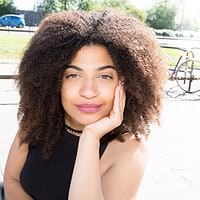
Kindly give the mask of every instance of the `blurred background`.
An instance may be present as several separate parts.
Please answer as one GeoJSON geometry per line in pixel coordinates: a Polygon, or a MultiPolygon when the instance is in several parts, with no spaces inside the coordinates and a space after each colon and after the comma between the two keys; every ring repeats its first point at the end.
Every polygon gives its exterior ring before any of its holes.
{"type": "Polygon", "coordinates": [[[51,13],[63,10],[77,9],[88,10],[100,10],[106,7],[112,7],[126,13],[133,14],[137,16],[155,30],[157,34],[167,36],[184,36],[195,37],[199,36],[200,26],[200,21],[198,20],[200,16],[200,8],[198,5],[198,0],[150,0],[146,1],[142,0],[114,0],[116,1],[108,0],[30,0],[26,1],[22,0],[0,0],[0,16],[7,14],[17,14],[23,16],[25,20],[27,26],[37,26],[44,17],[50,13],[51,13]]]}

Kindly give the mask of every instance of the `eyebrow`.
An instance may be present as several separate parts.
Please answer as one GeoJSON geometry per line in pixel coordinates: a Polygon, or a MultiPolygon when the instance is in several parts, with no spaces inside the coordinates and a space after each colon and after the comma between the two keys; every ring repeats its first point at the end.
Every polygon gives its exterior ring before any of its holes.
{"type": "MultiPolygon", "coordinates": [[[[98,66],[97,71],[102,71],[108,69],[112,69],[116,70],[116,67],[109,65],[105,66],[99,67],[98,66]]],[[[66,69],[72,68],[73,69],[77,70],[78,71],[82,71],[84,70],[80,67],[73,65],[68,65],[66,69]]]]}

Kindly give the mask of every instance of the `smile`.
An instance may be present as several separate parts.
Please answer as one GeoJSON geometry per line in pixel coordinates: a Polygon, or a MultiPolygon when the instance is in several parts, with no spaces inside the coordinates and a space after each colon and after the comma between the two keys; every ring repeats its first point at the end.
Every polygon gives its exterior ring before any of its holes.
{"type": "Polygon", "coordinates": [[[101,105],[97,104],[78,104],[77,107],[79,111],[86,113],[95,113],[99,111],[101,107],[101,105]]]}

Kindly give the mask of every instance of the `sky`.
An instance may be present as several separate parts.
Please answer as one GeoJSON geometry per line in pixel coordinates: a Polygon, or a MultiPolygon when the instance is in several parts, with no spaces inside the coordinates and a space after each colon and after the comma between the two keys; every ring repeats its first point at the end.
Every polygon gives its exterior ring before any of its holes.
{"type": "Polygon", "coordinates": [[[34,3],[38,2],[34,0],[13,0],[14,4],[17,8],[17,9],[22,10],[33,10],[34,4],[34,3]]]}
{"type": "MultiPolygon", "coordinates": [[[[182,8],[182,2],[185,1],[185,5],[184,14],[188,17],[193,16],[198,14],[199,17],[200,9],[199,4],[199,0],[172,0],[172,2],[179,2],[180,6],[180,11],[182,8]]],[[[36,5],[39,0],[14,0],[14,5],[18,8],[16,9],[25,10],[33,10],[34,6],[35,3],[36,5]]],[[[128,0],[131,2],[137,7],[140,9],[147,9],[151,7],[154,3],[160,1],[158,0],[128,0]]]]}

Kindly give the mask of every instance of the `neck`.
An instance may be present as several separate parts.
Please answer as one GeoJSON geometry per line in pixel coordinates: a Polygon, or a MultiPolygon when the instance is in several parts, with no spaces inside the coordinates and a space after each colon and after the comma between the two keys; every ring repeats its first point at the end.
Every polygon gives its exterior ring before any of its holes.
{"type": "Polygon", "coordinates": [[[74,129],[69,126],[65,125],[65,128],[68,133],[76,136],[80,137],[82,133],[82,130],[78,130],[74,129]]]}

